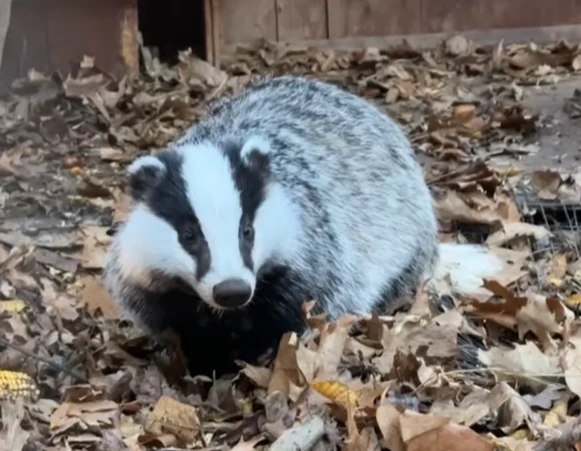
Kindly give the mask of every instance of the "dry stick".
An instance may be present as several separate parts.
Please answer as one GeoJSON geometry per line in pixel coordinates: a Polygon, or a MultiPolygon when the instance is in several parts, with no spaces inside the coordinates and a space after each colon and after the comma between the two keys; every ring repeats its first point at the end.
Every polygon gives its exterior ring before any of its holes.
{"type": "Polygon", "coordinates": [[[29,357],[47,364],[48,365],[59,371],[61,371],[75,378],[84,383],[90,384],[90,382],[83,376],[73,371],[46,358],[39,355],[34,354],[29,351],[11,343],[7,340],[1,337],[0,338],[0,344],[4,345],[17,351],[29,357]]]}
{"type": "Polygon", "coordinates": [[[325,431],[325,427],[323,419],[319,417],[313,417],[308,421],[301,425],[286,431],[275,441],[269,449],[272,451],[306,451],[311,449],[323,436],[325,431]]]}

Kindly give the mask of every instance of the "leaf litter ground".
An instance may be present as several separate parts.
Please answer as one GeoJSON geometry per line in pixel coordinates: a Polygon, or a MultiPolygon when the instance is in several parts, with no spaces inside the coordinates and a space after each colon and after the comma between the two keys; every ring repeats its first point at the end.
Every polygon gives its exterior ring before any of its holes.
{"type": "Polygon", "coordinates": [[[94,450],[201,449],[329,449],[415,451],[438,449],[516,450],[581,449],[581,362],[579,233],[575,227],[557,226],[515,200],[514,192],[522,188],[541,203],[579,206],[581,175],[555,163],[567,158],[577,161],[579,148],[565,138],[558,127],[581,116],[581,92],[572,93],[556,116],[526,106],[537,90],[556,89],[576,79],[581,68],[581,49],[568,43],[481,48],[456,35],[432,51],[418,52],[404,45],[383,51],[335,52],[295,47],[277,48],[267,43],[255,48],[241,48],[217,70],[184,51],[175,66],[162,65],[148,49],[142,48],[143,72],[138,78],[114,80],[98,69],[98,62],[87,56],[68,75],[31,73],[14,84],[11,95],[0,103],[0,348],[1,446],[11,450],[89,449],[94,450]],[[303,307],[313,331],[302,341],[293,333],[282,337],[275,362],[266,368],[241,362],[238,376],[214,380],[185,375],[177,357],[125,321],[98,280],[111,229],[124,219],[128,207],[123,170],[137,155],[165,145],[206,114],[209,103],[237,91],[261,74],[302,74],[333,82],[377,103],[404,126],[425,169],[440,220],[442,241],[483,242],[506,263],[502,273],[468,298],[454,296],[452,280],[444,282],[435,296],[420,289],[409,311],[390,317],[343,317],[334,324],[310,315],[311,301],[303,307]],[[549,164],[548,168],[526,169],[531,157],[549,164]],[[553,159],[556,146],[565,154],[553,159]]]}

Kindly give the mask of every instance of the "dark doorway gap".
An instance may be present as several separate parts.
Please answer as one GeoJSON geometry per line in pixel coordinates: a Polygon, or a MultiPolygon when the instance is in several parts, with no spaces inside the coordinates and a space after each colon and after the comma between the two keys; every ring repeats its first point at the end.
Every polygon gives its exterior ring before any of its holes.
{"type": "Polygon", "coordinates": [[[204,2],[200,0],[196,1],[170,0],[138,0],[138,12],[139,28],[143,38],[143,42],[146,47],[156,48],[160,61],[172,64],[177,63],[178,52],[190,48],[195,55],[203,59],[207,59],[206,50],[206,36],[204,2]]]}

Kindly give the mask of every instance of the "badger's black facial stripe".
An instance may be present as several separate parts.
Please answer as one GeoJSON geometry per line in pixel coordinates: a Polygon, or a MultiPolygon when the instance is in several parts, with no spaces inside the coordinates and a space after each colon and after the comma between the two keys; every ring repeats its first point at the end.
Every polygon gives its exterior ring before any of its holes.
{"type": "Polygon", "coordinates": [[[196,261],[197,265],[196,278],[200,279],[209,271],[211,260],[209,246],[203,235],[199,222],[186,194],[186,184],[181,173],[182,158],[176,151],[160,154],[159,159],[165,164],[166,168],[162,177],[158,182],[155,190],[151,190],[146,201],[150,209],[157,215],[169,222],[178,233],[180,244],[196,261]]]}
{"type": "Polygon", "coordinates": [[[268,156],[256,151],[250,155],[250,161],[246,165],[240,157],[241,143],[229,142],[224,147],[224,152],[230,161],[234,181],[237,188],[240,193],[240,198],[242,209],[242,215],[239,235],[240,251],[245,264],[249,269],[253,269],[253,262],[251,256],[254,240],[254,231],[252,226],[258,209],[265,198],[265,192],[269,174],[269,163],[268,156]],[[249,226],[252,230],[251,236],[246,236],[244,231],[249,226]]]}

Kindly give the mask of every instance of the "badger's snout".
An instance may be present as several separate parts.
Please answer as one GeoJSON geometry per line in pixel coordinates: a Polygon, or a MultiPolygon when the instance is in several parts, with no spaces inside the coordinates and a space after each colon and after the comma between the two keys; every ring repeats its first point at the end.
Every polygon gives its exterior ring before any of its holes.
{"type": "Polygon", "coordinates": [[[222,281],[213,287],[213,298],[215,303],[219,306],[225,308],[234,308],[241,307],[249,301],[252,294],[252,287],[245,281],[241,279],[233,278],[222,281]]]}

